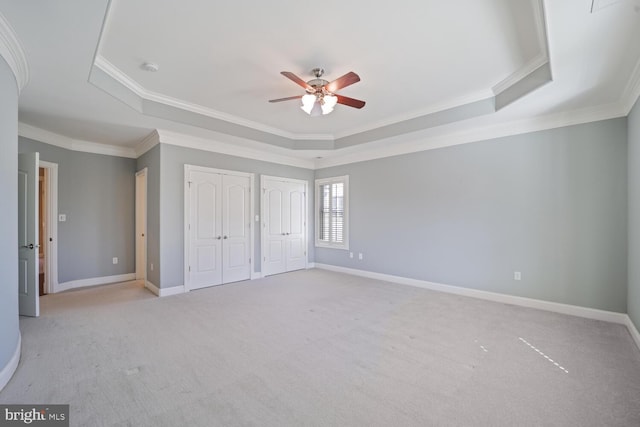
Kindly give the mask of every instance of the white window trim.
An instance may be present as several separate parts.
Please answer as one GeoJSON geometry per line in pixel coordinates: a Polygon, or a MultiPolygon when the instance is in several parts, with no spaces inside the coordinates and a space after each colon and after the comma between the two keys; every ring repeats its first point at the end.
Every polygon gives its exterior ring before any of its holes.
{"type": "Polygon", "coordinates": [[[349,185],[349,175],[348,175],[319,179],[315,179],[315,204],[314,208],[315,226],[315,246],[322,248],[329,248],[347,250],[349,249],[349,241],[350,227],[349,218],[350,214],[349,203],[350,194],[349,185]],[[344,183],[344,225],[343,227],[344,243],[334,243],[322,241],[319,238],[320,233],[319,229],[320,225],[319,215],[320,197],[320,185],[331,184],[335,183],[344,183]]]}

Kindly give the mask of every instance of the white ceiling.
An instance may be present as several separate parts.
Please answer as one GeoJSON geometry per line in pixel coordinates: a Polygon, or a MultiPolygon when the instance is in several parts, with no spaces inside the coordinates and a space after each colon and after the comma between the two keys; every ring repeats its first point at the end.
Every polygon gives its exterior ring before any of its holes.
{"type": "Polygon", "coordinates": [[[521,130],[550,127],[568,117],[577,122],[625,115],[636,97],[640,78],[640,0],[598,1],[592,14],[592,0],[463,0],[455,2],[426,0],[397,2],[277,0],[247,3],[188,0],[177,2],[146,0],[72,0],[19,2],[0,0],[0,12],[13,28],[23,46],[30,69],[30,81],[20,97],[20,122],[75,140],[132,147],[155,129],[271,150],[299,157],[335,157],[365,150],[386,150],[386,145],[406,143],[410,140],[460,135],[518,125],[521,130]],[[330,81],[352,70],[363,80],[338,92],[368,102],[362,110],[338,105],[331,115],[313,118],[302,112],[297,101],[268,104],[269,99],[302,94],[302,89],[278,73],[285,70],[311,80],[310,69],[319,66],[326,70],[324,78],[330,81]],[[406,121],[492,97],[548,60],[554,81],[519,98],[499,111],[446,124],[432,121],[418,129],[406,121]],[[300,150],[305,140],[332,141],[352,135],[358,136],[358,145],[337,150],[317,144],[316,150],[300,150]],[[157,62],[161,71],[150,74],[139,67],[145,61],[157,62]],[[379,130],[395,123],[392,133],[379,130]]]}

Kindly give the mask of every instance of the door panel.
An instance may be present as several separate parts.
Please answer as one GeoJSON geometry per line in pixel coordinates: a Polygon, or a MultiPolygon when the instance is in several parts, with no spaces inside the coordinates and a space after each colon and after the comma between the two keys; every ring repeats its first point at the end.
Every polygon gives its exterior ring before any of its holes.
{"type": "Polygon", "coordinates": [[[266,188],[263,190],[265,195],[264,202],[266,209],[263,213],[264,227],[264,231],[263,235],[266,241],[263,247],[266,249],[263,255],[262,269],[263,275],[269,275],[281,273],[286,271],[286,265],[284,253],[285,249],[284,245],[285,237],[284,226],[285,222],[284,197],[282,183],[275,181],[266,181],[266,188]]]}
{"type": "Polygon", "coordinates": [[[305,213],[306,215],[305,202],[304,185],[298,183],[292,182],[287,185],[288,197],[289,226],[286,237],[288,242],[286,255],[287,271],[302,269],[306,267],[305,240],[305,213]]]}
{"type": "Polygon", "coordinates": [[[190,239],[189,257],[190,261],[189,270],[189,289],[195,289],[222,283],[221,252],[222,246],[221,213],[221,175],[192,171],[189,176],[190,186],[190,221],[189,225],[190,239]]]}
{"type": "Polygon", "coordinates": [[[227,283],[250,279],[251,274],[250,233],[251,222],[250,202],[250,178],[244,176],[222,175],[224,196],[223,201],[224,210],[223,223],[223,252],[222,256],[223,268],[223,282],[227,283]]]}
{"type": "Polygon", "coordinates": [[[146,210],[147,199],[146,192],[147,179],[146,178],[146,172],[139,172],[136,176],[136,199],[135,203],[136,215],[136,222],[135,226],[136,230],[136,237],[135,241],[136,245],[136,279],[145,279],[146,277],[146,220],[147,215],[146,210]]]}
{"type": "Polygon", "coordinates": [[[264,245],[265,251],[262,270],[264,275],[276,274],[294,270],[306,268],[306,211],[305,206],[306,200],[304,184],[292,181],[288,181],[265,179],[264,184],[264,204],[266,208],[263,212],[264,228],[263,237],[266,241],[264,245]]]}
{"type": "Polygon", "coordinates": [[[18,243],[19,247],[18,256],[19,281],[18,285],[19,295],[19,314],[22,315],[35,317],[39,316],[38,258],[38,180],[39,158],[38,153],[19,154],[18,165],[18,243]]]}

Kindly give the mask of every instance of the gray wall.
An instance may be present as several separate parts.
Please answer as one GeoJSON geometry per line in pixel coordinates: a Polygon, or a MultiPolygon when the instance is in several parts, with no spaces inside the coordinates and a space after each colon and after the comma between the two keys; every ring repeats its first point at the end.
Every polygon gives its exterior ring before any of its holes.
{"type": "Polygon", "coordinates": [[[18,144],[17,140],[18,108],[18,89],[14,75],[4,59],[0,55],[0,201],[0,264],[0,372],[5,368],[15,352],[19,337],[18,306],[18,243],[17,226],[18,222],[17,213],[18,200],[17,195],[17,160],[18,144]]]}
{"type": "MultiPolygon", "coordinates": [[[[259,189],[260,178],[261,174],[307,180],[309,189],[309,200],[313,200],[313,180],[314,172],[310,170],[204,151],[170,145],[161,144],[160,149],[161,168],[160,179],[161,196],[160,201],[160,232],[161,236],[160,257],[160,263],[161,269],[159,286],[163,288],[184,285],[183,271],[184,257],[184,193],[183,189],[184,181],[184,165],[188,164],[251,173],[256,173],[255,188],[259,189]]],[[[255,227],[255,236],[254,271],[260,271],[260,232],[259,227],[255,227]]],[[[310,226],[309,246],[308,250],[309,260],[313,261],[313,227],[310,226]]],[[[260,196],[258,190],[254,194],[254,201],[256,214],[260,213],[260,196]]],[[[310,211],[308,224],[313,224],[310,211]]]]}
{"type": "Polygon", "coordinates": [[[160,180],[160,145],[156,145],[137,159],[137,172],[147,167],[147,233],[147,280],[156,286],[160,286],[160,180]],[[153,264],[153,270],[150,269],[153,264]]]}
{"type": "Polygon", "coordinates": [[[628,285],[627,310],[631,319],[640,331],[640,101],[635,101],[637,102],[627,118],[628,128],[628,180],[629,190],[628,194],[629,212],[629,224],[628,243],[629,247],[628,256],[628,285]]]}
{"type": "Polygon", "coordinates": [[[135,272],[135,172],[136,160],[132,159],[73,151],[20,137],[19,142],[19,152],[39,152],[41,160],[58,164],[58,214],[66,214],[66,222],[58,222],[58,279],[60,283],[75,280],[131,273],[135,272]],[[118,265],[112,264],[112,257],[119,257],[118,265]]]}
{"type": "Polygon", "coordinates": [[[619,312],[627,311],[627,151],[626,118],[617,119],[509,137],[318,170],[315,178],[349,174],[350,178],[350,246],[355,255],[351,260],[346,250],[316,248],[315,262],[323,263],[459,286],[619,312]],[[514,271],[522,272],[522,281],[513,281],[514,271]],[[357,260],[357,252],[364,252],[364,261],[357,260]]]}

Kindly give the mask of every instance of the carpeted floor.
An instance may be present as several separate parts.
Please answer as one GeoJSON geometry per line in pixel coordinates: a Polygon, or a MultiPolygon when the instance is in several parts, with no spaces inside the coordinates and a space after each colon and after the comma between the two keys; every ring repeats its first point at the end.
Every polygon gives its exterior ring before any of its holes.
{"type": "Polygon", "coordinates": [[[22,359],[13,379],[0,394],[0,403],[70,403],[72,426],[592,426],[640,426],[640,353],[624,326],[445,294],[320,270],[309,270],[212,288],[165,298],[155,298],[136,281],[41,297],[41,318],[21,318],[22,359]]]}

